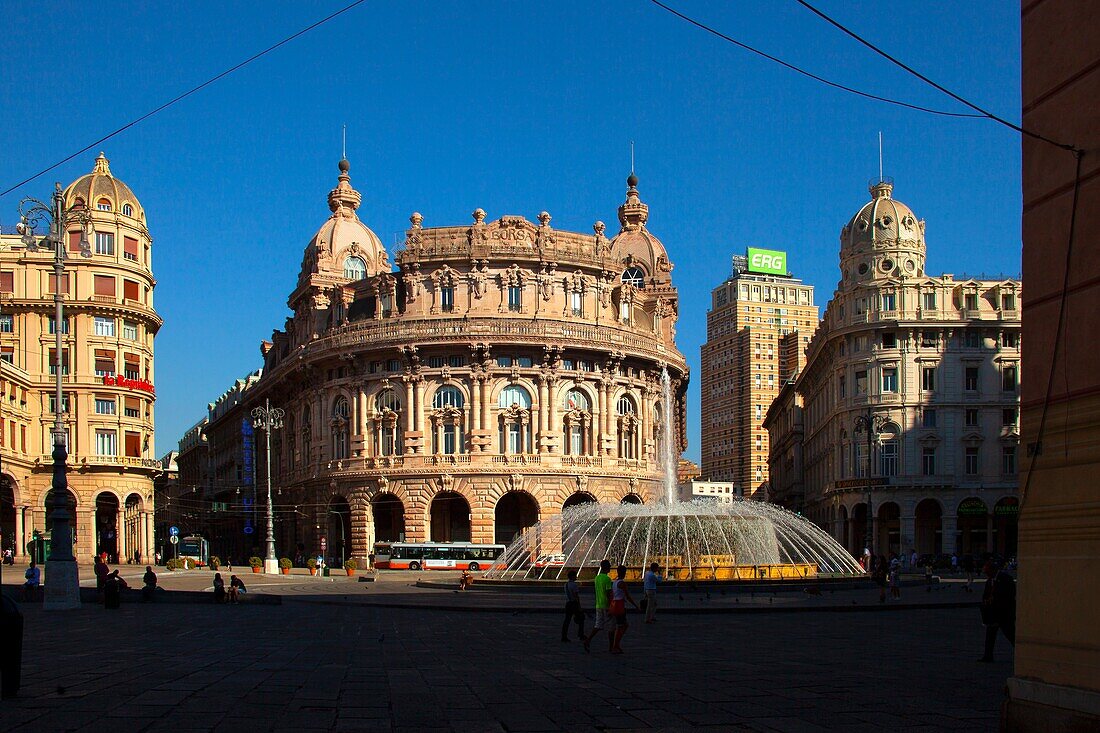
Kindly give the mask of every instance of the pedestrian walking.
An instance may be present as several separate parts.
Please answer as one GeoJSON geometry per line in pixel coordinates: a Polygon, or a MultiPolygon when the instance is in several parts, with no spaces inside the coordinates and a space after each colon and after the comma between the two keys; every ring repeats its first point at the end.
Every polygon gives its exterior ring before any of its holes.
{"type": "Polygon", "coordinates": [[[951,568],[953,573],[958,571],[958,567],[959,559],[956,553],[952,553],[950,563],[951,561],[951,568]]]}
{"type": "Polygon", "coordinates": [[[584,638],[584,648],[586,652],[590,651],[590,645],[593,638],[602,631],[607,631],[609,639],[609,650],[614,649],[614,629],[610,623],[609,609],[610,605],[612,582],[609,574],[611,565],[609,560],[602,560],[599,567],[600,572],[596,575],[593,582],[595,606],[595,620],[592,632],[584,638]]]}
{"type": "Polygon", "coordinates": [[[643,603],[645,614],[645,623],[654,623],[657,604],[656,600],[657,592],[657,586],[661,579],[659,572],[659,564],[654,561],[644,575],[643,580],[643,586],[644,596],[643,603]]]}
{"type": "Polygon", "coordinates": [[[911,549],[909,567],[911,572],[916,572],[918,568],[918,557],[917,553],[915,549],[911,549]]]}
{"type": "Polygon", "coordinates": [[[889,584],[891,599],[900,601],[900,568],[896,565],[891,568],[889,575],[889,584]]]}
{"type": "Polygon", "coordinates": [[[984,653],[979,662],[994,662],[993,651],[998,631],[1002,632],[1010,644],[1014,646],[1016,601],[1016,582],[1008,573],[998,569],[992,561],[987,561],[983,569],[987,578],[983,592],[981,607],[981,617],[986,628],[984,653]]]}
{"type": "Polygon", "coordinates": [[[570,623],[576,623],[578,639],[584,641],[586,638],[584,629],[585,621],[581,605],[579,584],[577,582],[577,574],[576,570],[570,570],[567,577],[567,581],[564,587],[565,595],[565,613],[561,629],[561,642],[569,642],[568,630],[570,623]]]}
{"type": "Polygon", "coordinates": [[[629,626],[626,614],[626,603],[628,602],[638,609],[638,605],[631,596],[626,586],[626,567],[620,564],[616,570],[616,578],[612,585],[611,600],[609,612],[614,622],[614,633],[611,653],[622,654],[621,641],[629,626]]]}

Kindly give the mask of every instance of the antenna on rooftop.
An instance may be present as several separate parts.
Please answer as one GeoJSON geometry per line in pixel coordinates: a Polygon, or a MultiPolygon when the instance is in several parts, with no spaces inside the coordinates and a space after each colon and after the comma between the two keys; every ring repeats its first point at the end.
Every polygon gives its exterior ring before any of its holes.
{"type": "Polygon", "coordinates": [[[342,127],[342,159],[346,159],[346,123],[342,127]]]}
{"type": "Polygon", "coordinates": [[[880,130],[878,134],[879,152],[879,182],[883,181],[883,146],[882,133],[880,130]]]}
{"type": "Polygon", "coordinates": [[[630,142],[630,170],[632,174],[635,170],[634,163],[634,142],[632,139],[630,142]]]}

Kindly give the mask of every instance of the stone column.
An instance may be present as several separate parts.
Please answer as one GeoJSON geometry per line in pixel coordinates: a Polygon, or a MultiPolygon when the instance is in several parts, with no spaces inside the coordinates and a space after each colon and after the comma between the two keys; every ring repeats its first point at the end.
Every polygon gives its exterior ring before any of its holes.
{"type": "Polygon", "coordinates": [[[562,434],[558,418],[557,400],[554,396],[554,391],[555,381],[551,379],[547,381],[546,390],[547,398],[542,409],[546,414],[546,425],[544,429],[547,434],[547,452],[554,453],[555,444],[556,442],[555,437],[562,434]]]}
{"type": "Polygon", "coordinates": [[[351,535],[349,539],[350,549],[350,556],[360,560],[365,560],[373,547],[373,529],[371,525],[369,506],[360,499],[354,499],[350,505],[351,513],[351,535]]]}
{"type": "Polygon", "coordinates": [[[487,431],[489,436],[489,441],[488,445],[492,446],[496,430],[490,418],[490,403],[492,396],[492,388],[487,378],[483,382],[481,390],[481,408],[482,412],[481,423],[482,430],[487,431]]]}
{"type": "Polygon", "coordinates": [[[537,450],[539,454],[547,452],[546,441],[547,441],[548,409],[548,389],[547,380],[541,376],[538,380],[539,410],[538,415],[537,432],[538,430],[537,440],[538,446],[537,450]]]}
{"type": "Polygon", "coordinates": [[[414,387],[412,381],[406,381],[406,402],[405,406],[406,412],[406,432],[415,432],[414,387]]]}
{"type": "Polygon", "coordinates": [[[23,557],[25,550],[26,540],[24,522],[24,512],[28,508],[16,505],[15,510],[14,546],[13,555],[16,559],[23,557]]]}
{"type": "Polygon", "coordinates": [[[654,461],[659,461],[661,457],[656,455],[656,442],[651,434],[652,428],[652,415],[649,407],[648,390],[643,386],[640,390],[640,401],[639,410],[641,411],[640,420],[639,458],[645,459],[649,458],[650,454],[649,448],[653,448],[653,457],[654,461]]]}
{"type": "Polygon", "coordinates": [[[481,430],[482,426],[481,419],[481,380],[475,378],[471,380],[471,397],[469,409],[470,413],[472,430],[481,430]]]}
{"type": "Polygon", "coordinates": [[[949,554],[958,550],[957,516],[951,515],[946,515],[942,517],[942,553],[949,554]]]}
{"type": "Polygon", "coordinates": [[[76,534],[76,542],[74,546],[74,553],[78,562],[87,563],[95,552],[95,532],[94,509],[78,509],[76,511],[76,523],[74,527],[76,534]]]}
{"type": "Polygon", "coordinates": [[[915,548],[915,517],[911,514],[907,515],[903,514],[900,519],[900,544],[899,551],[905,558],[909,558],[909,552],[911,548],[915,548]]]}
{"type": "Polygon", "coordinates": [[[132,559],[132,551],[129,545],[128,529],[128,518],[123,504],[116,514],[115,522],[116,544],[119,564],[125,564],[128,559],[132,559]]]}
{"type": "Polygon", "coordinates": [[[155,549],[154,511],[145,511],[142,516],[143,522],[143,547],[142,552],[146,564],[153,564],[155,549]]]}

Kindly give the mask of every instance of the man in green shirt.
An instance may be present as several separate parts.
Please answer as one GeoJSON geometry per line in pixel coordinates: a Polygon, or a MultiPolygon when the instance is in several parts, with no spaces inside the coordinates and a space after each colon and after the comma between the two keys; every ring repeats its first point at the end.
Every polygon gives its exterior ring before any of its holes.
{"type": "Polygon", "coordinates": [[[590,651],[591,640],[600,632],[606,629],[608,631],[609,649],[614,645],[614,628],[611,623],[609,611],[612,583],[609,573],[611,566],[610,561],[605,559],[600,564],[600,571],[594,579],[595,610],[596,614],[594,627],[592,631],[584,640],[584,647],[586,652],[590,651]]]}

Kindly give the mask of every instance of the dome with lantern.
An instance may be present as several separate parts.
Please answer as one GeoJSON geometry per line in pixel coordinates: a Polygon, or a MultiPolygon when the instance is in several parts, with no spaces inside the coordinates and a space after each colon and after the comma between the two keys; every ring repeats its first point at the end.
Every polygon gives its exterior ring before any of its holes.
{"type": "Polygon", "coordinates": [[[95,160],[92,172],[84,175],[72,182],[64,191],[65,207],[76,208],[86,204],[92,211],[117,212],[123,216],[130,217],[144,224],[145,216],[142,206],[128,185],[114,176],[111,171],[109,161],[102,150],[95,160]]]}
{"type": "Polygon", "coordinates": [[[670,283],[673,266],[668,257],[666,249],[662,242],[647,229],[649,208],[640,198],[638,190],[638,178],[632,171],[627,179],[627,187],[626,201],[618,208],[618,216],[621,226],[620,233],[611,240],[611,254],[633,270],[640,267],[645,275],[645,281],[666,284],[670,283]]]}
{"type": "Polygon", "coordinates": [[[893,276],[906,277],[923,275],[925,259],[925,222],[919,219],[907,205],[893,198],[894,181],[888,177],[872,180],[869,186],[870,198],[841,230],[841,263],[846,279],[853,276],[857,279],[878,276],[893,276]]]}
{"type": "Polygon", "coordinates": [[[305,252],[298,285],[308,284],[314,275],[322,275],[337,280],[357,280],[390,270],[388,255],[382,243],[375,233],[359,219],[356,212],[363,196],[350,185],[350,164],[345,158],[339,162],[338,186],[328,193],[329,207],[332,213],[310,241],[305,252]]]}

